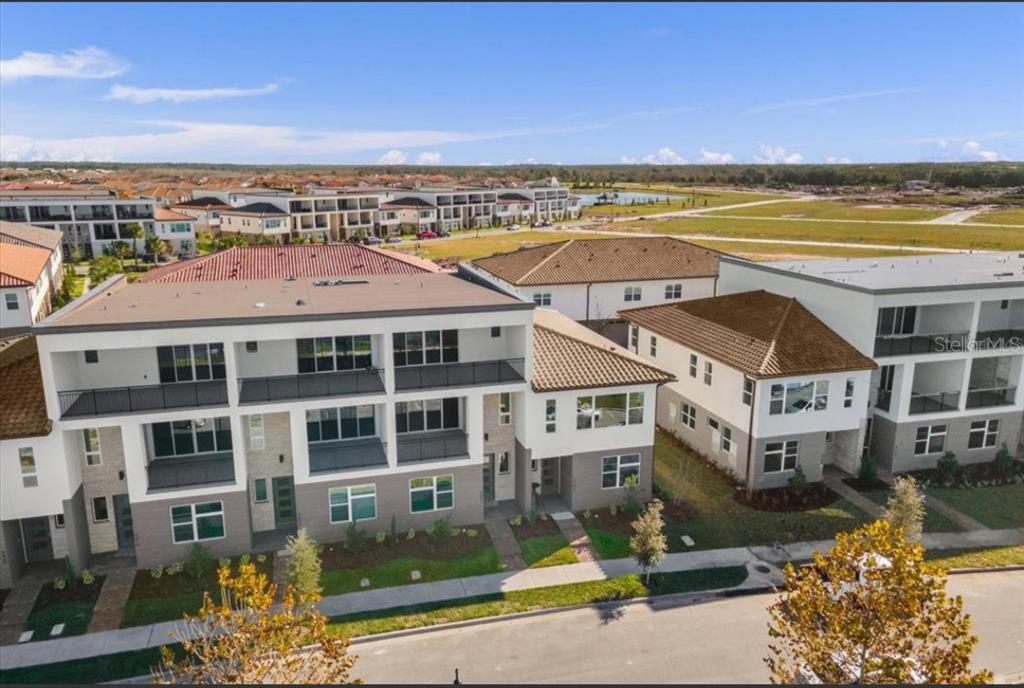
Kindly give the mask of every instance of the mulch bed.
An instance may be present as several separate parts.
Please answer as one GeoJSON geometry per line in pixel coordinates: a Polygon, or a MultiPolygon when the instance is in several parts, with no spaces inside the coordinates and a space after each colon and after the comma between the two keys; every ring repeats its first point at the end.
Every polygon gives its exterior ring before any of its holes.
{"type": "Polygon", "coordinates": [[[634,519],[629,516],[621,509],[617,509],[617,513],[613,516],[608,508],[590,510],[591,517],[588,520],[584,515],[580,514],[580,518],[584,526],[593,526],[605,531],[632,534],[631,523],[634,519]]]}
{"type": "Polygon", "coordinates": [[[733,494],[737,502],[743,505],[756,510],[774,512],[799,512],[817,509],[830,505],[839,500],[840,496],[821,483],[811,483],[798,490],[789,487],[761,490],[755,492],[749,498],[745,490],[737,491],[733,494]]]}
{"type": "Polygon", "coordinates": [[[0,607],[2,607],[4,601],[11,590],[9,588],[5,589],[0,589],[0,607]]]}
{"type": "MultiPolygon", "coordinates": [[[[219,584],[217,570],[219,566],[218,560],[214,559],[214,565],[200,577],[196,578],[186,570],[174,575],[167,575],[165,566],[162,576],[154,579],[149,569],[141,569],[136,572],[129,596],[131,600],[146,598],[169,597],[206,591],[215,591],[219,589],[219,584]]],[[[266,560],[262,564],[258,562],[256,554],[251,555],[250,560],[256,567],[258,572],[263,573],[272,579],[273,571],[273,553],[265,553],[266,560]]],[[[232,559],[232,566],[237,564],[239,558],[232,559]]]]}
{"type": "Polygon", "coordinates": [[[406,533],[398,533],[398,542],[394,544],[387,542],[378,545],[371,537],[360,551],[354,552],[346,548],[343,542],[328,543],[323,546],[321,553],[322,567],[327,570],[354,568],[377,565],[398,558],[449,559],[475,552],[492,544],[484,525],[461,527],[459,535],[446,538],[439,542],[426,533],[418,530],[412,540],[406,539],[406,533]],[[476,537],[469,537],[466,532],[470,530],[476,531],[476,537]]]}
{"type": "Polygon", "coordinates": [[[1016,460],[1008,474],[999,470],[994,462],[959,465],[956,476],[952,482],[947,482],[945,477],[937,468],[925,469],[908,472],[907,475],[913,476],[918,483],[944,487],[961,488],[967,488],[976,486],[980,483],[991,484],[1013,484],[1019,477],[1024,476],[1024,462],[1016,460]]]}
{"type": "Polygon", "coordinates": [[[43,585],[33,605],[32,612],[40,611],[56,604],[71,602],[94,602],[98,599],[105,576],[96,576],[92,585],[86,585],[79,580],[74,587],[67,587],[61,591],[54,588],[52,582],[43,585]]]}
{"type": "Polygon", "coordinates": [[[550,518],[544,519],[538,517],[532,525],[524,518],[521,525],[511,527],[516,539],[520,541],[540,536],[559,534],[560,530],[554,520],[550,518]]]}
{"type": "Polygon", "coordinates": [[[864,492],[883,491],[889,489],[886,483],[880,480],[876,480],[870,483],[863,481],[857,477],[843,479],[843,483],[852,488],[860,492],[864,492]]]}

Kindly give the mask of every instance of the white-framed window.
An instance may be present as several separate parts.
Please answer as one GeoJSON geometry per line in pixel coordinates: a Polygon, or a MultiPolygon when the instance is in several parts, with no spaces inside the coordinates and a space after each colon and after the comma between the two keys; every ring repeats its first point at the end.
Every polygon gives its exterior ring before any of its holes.
{"type": "Polygon", "coordinates": [[[641,286],[631,285],[624,288],[624,301],[628,303],[641,301],[642,297],[642,290],[641,286]]]}
{"type": "Polygon", "coordinates": [[[55,514],[53,517],[53,525],[55,529],[61,529],[65,528],[65,519],[64,514],[55,514]]]}
{"type": "Polygon", "coordinates": [[[752,403],[754,387],[754,381],[746,377],[743,379],[742,398],[742,403],[745,405],[750,406],[752,403]]]}
{"type": "Polygon", "coordinates": [[[557,414],[556,415],[557,404],[555,399],[549,399],[545,401],[545,429],[546,433],[552,433],[556,432],[557,426],[556,420],[557,414]]]}
{"type": "Polygon", "coordinates": [[[19,300],[17,294],[8,292],[4,295],[6,308],[8,310],[17,310],[20,308],[19,304],[19,300]]]}
{"type": "Polygon", "coordinates": [[[512,421],[511,393],[507,392],[503,392],[499,394],[498,413],[498,421],[499,425],[510,425],[512,421]]]}
{"type": "Polygon", "coordinates": [[[29,488],[38,486],[38,480],[37,469],[34,455],[34,451],[32,447],[22,447],[18,449],[20,469],[22,479],[23,487],[29,488]]]}
{"type": "Polygon", "coordinates": [[[713,377],[713,364],[709,361],[705,361],[704,366],[704,371],[703,380],[705,385],[711,385],[713,377]]]}
{"type": "Polygon", "coordinates": [[[175,544],[220,539],[226,536],[225,520],[222,501],[217,501],[190,504],[170,506],[170,515],[172,531],[172,539],[175,544]]]}
{"type": "Polygon", "coordinates": [[[264,419],[262,414],[254,414],[249,416],[248,421],[250,448],[254,450],[261,450],[265,449],[264,419]]]}
{"type": "Polygon", "coordinates": [[[612,489],[624,487],[628,476],[639,476],[640,470],[640,454],[628,454],[626,455],[603,457],[602,462],[602,489],[612,489]]]}
{"type": "Polygon", "coordinates": [[[92,509],[93,521],[96,523],[103,523],[109,521],[109,514],[107,498],[104,496],[100,496],[92,498],[92,509]]]}
{"type": "Polygon", "coordinates": [[[615,394],[577,397],[577,429],[589,429],[639,424],[643,424],[644,402],[644,392],[632,392],[615,394]]]}
{"type": "Polygon", "coordinates": [[[652,357],[657,357],[657,340],[656,336],[652,335],[650,337],[650,346],[649,350],[652,357]]]}
{"type": "Polygon", "coordinates": [[[452,474],[417,478],[410,479],[410,513],[416,513],[445,510],[454,508],[454,478],[452,474]]]}
{"type": "Polygon", "coordinates": [[[799,452],[799,440],[790,440],[783,442],[770,442],[765,445],[764,458],[764,473],[773,473],[794,470],[797,464],[797,460],[799,452]]]}
{"type": "Polygon", "coordinates": [[[722,426],[721,439],[721,450],[734,456],[736,452],[736,446],[732,439],[732,428],[726,425],[722,426]]]}
{"type": "Polygon", "coordinates": [[[968,449],[988,448],[996,446],[999,430],[999,419],[972,421],[970,425],[968,444],[968,449]]]}
{"type": "Polygon", "coordinates": [[[629,332],[629,339],[630,349],[635,352],[639,351],[638,350],[639,334],[639,327],[636,325],[630,325],[629,332]]]}
{"type": "Polygon", "coordinates": [[[507,451],[498,453],[498,473],[501,475],[507,475],[511,473],[511,454],[507,451]]]}
{"type": "Polygon", "coordinates": [[[682,283],[665,284],[665,300],[676,299],[682,299],[682,283]]]}
{"type": "Polygon", "coordinates": [[[269,501],[267,485],[267,478],[256,478],[254,481],[254,490],[253,494],[255,503],[266,503],[269,501]]]}
{"type": "Polygon", "coordinates": [[[680,420],[682,424],[687,426],[691,429],[695,429],[697,416],[696,407],[686,402],[682,402],[680,409],[680,420]]]}
{"type": "Polygon", "coordinates": [[[532,298],[535,305],[544,306],[550,306],[552,302],[552,296],[550,291],[542,291],[540,292],[534,292],[532,298]]]}
{"type": "Polygon", "coordinates": [[[844,408],[850,408],[853,406],[853,402],[855,390],[855,378],[851,377],[848,377],[845,382],[844,398],[844,402],[843,404],[844,408]]]}
{"type": "Polygon", "coordinates": [[[376,489],[375,484],[339,487],[329,489],[329,517],[332,524],[376,519],[377,515],[376,489]]]}
{"type": "Polygon", "coordinates": [[[947,426],[943,424],[928,426],[919,426],[916,431],[914,450],[915,455],[937,454],[943,452],[947,433],[947,426]]]}
{"type": "Polygon", "coordinates": [[[790,414],[825,410],[828,404],[829,386],[828,380],[816,380],[773,384],[770,388],[769,411],[770,415],[790,414]]]}
{"type": "Polygon", "coordinates": [[[698,368],[698,358],[696,354],[690,354],[689,359],[689,375],[693,378],[697,378],[698,368]]]}
{"type": "Polygon", "coordinates": [[[98,429],[94,428],[87,428],[82,430],[83,436],[83,448],[86,465],[91,466],[96,466],[101,465],[102,461],[100,443],[98,429]]]}

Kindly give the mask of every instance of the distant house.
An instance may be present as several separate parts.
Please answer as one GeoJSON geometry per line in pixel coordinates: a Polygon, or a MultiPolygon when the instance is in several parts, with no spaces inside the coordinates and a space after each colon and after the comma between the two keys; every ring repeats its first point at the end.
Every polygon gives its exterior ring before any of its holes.
{"type": "Polygon", "coordinates": [[[210,196],[203,196],[171,204],[169,210],[192,217],[196,223],[194,231],[215,232],[219,230],[220,222],[220,212],[231,207],[226,201],[210,196]]]}
{"type": "Polygon", "coordinates": [[[197,221],[190,215],[174,211],[167,208],[158,207],[155,211],[154,234],[169,244],[173,253],[181,255],[195,255],[196,239],[195,229],[197,221]]]}

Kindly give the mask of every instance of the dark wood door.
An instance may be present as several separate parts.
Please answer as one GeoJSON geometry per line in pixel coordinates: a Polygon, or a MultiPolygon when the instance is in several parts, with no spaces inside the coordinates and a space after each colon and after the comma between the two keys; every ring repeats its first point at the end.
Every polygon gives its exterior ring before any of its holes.
{"type": "Polygon", "coordinates": [[[277,528],[295,525],[296,519],[293,478],[289,477],[276,477],[272,479],[272,484],[275,520],[275,524],[277,528]]]}

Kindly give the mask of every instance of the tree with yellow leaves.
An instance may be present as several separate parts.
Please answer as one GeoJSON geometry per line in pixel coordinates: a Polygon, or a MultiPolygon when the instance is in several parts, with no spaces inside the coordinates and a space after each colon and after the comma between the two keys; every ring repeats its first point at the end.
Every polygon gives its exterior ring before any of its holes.
{"type": "Polygon", "coordinates": [[[349,672],[357,658],[348,653],[349,639],[330,635],[326,628],[327,620],[314,606],[315,600],[298,601],[290,585],[286,590],[279,606],[273,606],[277,588],[252,563],[240,563],[235,576],[227,565],[217,571],[222,598],[218,605],[207,592],[202,607],[195,616],[186,616],[183,628],[176,633],[181,646],[180,657],[167,647],[161,647],[161,662],[153,677],[156,683],[229,684],[294,684],[303,683],[326,684],[359,683],[350,679],[349,672]]]}
{"type": "Polygon", "coordinates": [[[836,545],[826,553],[815,552],[813,565],[797,569],[787,564],[785,593],[769,610],[769,656],[765,659],[775,683],[807,682],[846,683],[982,683],[991,681],[991,671],[971,672],[970,657],[978,638],[970,634],[970,618],[963,613],[961,597],[947,597],[945,571],[924,563],[922,546],[906,539],[902,530],[881,519],[850,533],[838,534],[836,545]]]}

